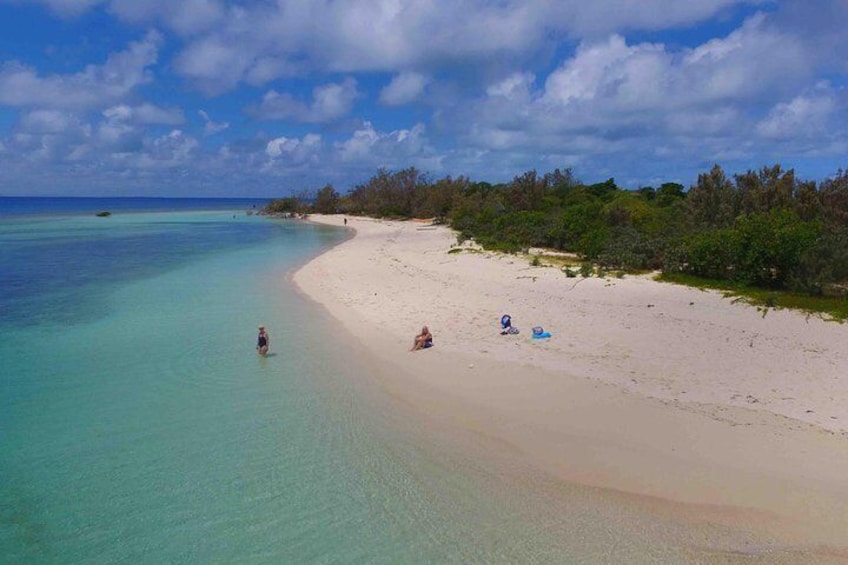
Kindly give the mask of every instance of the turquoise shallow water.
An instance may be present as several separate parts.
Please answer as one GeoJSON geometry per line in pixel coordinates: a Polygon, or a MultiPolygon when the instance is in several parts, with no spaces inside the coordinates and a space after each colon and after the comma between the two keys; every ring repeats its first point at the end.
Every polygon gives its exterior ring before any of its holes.
{"type": "Polygon", "coordinates": [[[270,563],[678,562],[691,554],[678,543],[657,544],[668,528],[596,493],[552,482],[508,461],[498,461],[478,438],[468,444],[437,427],[428,428],[371,384],[369,369],[351,343],[334,339],[333,322],[316,306],[294,292],[284,279],[287,271],[344,238],[344,232],[297,222],[270,221],[236,210],[126,212],[104,219],[85,214],[19,215],[0,223],[0,278],[4,290],[0,312],[0,554],[4,563],[270,563]],[[269,326],[273,356],[259,359],[254,350],[256,326],[261,322],[269,326]]]}

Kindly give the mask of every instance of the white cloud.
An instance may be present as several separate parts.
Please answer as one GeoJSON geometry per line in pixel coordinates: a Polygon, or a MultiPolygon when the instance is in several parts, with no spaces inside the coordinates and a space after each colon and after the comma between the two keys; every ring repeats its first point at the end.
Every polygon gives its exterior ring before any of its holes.
{"type": "Polygon", "coordinates": [[[754,125],[745,108],[770,100],[776,102],[806,82],[811,73],[804,63],[806,53],[798,42],[768,27],[763,16],[755,16],[725,38],[714,39],[698,47],[676,52],[661,44],[651,43],[628,44],[622,36],[614,35],[602,41],[581,43],[573,55],[547,76],[541,89],[533,89],[533,75],[517,72],[488,87],[485,98],[457,112],[456,121],[462,122],[464,115],[472,116],[463,123],[469,133],[467,139],[480,146],[505,150],[511,148],[574,146],[578,135],[611,141],[627,138],[634,140],[674,135],[738,135],[738,129],[745,120],[754,125]]]}
{"type": "Polygon", "coordinates": [[[71,113],[52,110],[36,110],[23,114],[15,128],[13,135],[9,138],[9,151],[15,153],[22,161],[34,161],[43,164],[66,159],[72,147],[89,144],[92,136],[92,128],[77,116],[71,113]]]}
{"type": "Polygon", "coordinates": [[[108,108],[103,111],[103,116],[112,121],[121,121],[147,125],[153,124],[174,125],[184,124],[185,120],[182,110],[175,108],[166,109],[155,106],[151,104],[143,104],[136,106],[131,106],[123,104],[108,108]]]}
{"type": "Polygon", "coordinates": [[[809,92],[800,95],[785,103],[779,103],[772,108],[767,117],[757,124],[756,131],[763,138],[775,140],[789,140],[801,138],[826,137],[828,129],[835,126],[841,129],[846,126],[844,114],[846,109],[844,105],[840,108],[837,98],[837,94],[828,83],[821,83],[809,92]]]}
{"type": "Polygon", "coordinates": [[[408,129],[401,129],[388,132],[378,132],[370,122],[365,122],[349,139],[333,144],[341,162],[354,163],[363,168],[390,167],[405,167],[411,164],[429,170],[439,170],[441,159],[432,147],[426,135],[426,128],[421,122],[408,129]]]}
{"type": "Polygon", "coordinates": [[[266,155],[271,159],[275,159],[284,155],[289,156],[294,156],[300,158],[312,153],[321,148],[321,137],[316,134],[307,134],[302,139],[288,138],[283,136],[270,140],[267,144],[265,150],[266,155]]]}
{"type": "Polygon", "coordinates": [[[259,107],[255,110],[255,114],[262,119],[279,120],[289,120],[304,123],[324,123],[333,121],[348,115],[358,94],[355,79],[347,78],[340,83],[332,83],[316,87],[313,91],[311,101],[307,104],[296,99],[289,94],[271,90],[265,94],[259,107]]]}
{"type": "Polygon", "coordinates": [[[282,136],[268,141],[264,151],[266,158],[260,169],[267,172],[290,172],[296,169],[302,170],[317,166],[320,162],[322,157],[323,143],[320,135],[314,134],[307,134],[301,138],[289,138],[282,136]]]}
{"type": "Polygon", "coordinates": [[[114,152],[123,153],[137,151],[141,151],[143,144],[143,132],[132,124],[119,120],[108,120],[99,124],[96,130],[96,142],[100,149],[107,153],[114,152]]]}
{"type": "MultiPolygon", "coordinates": [[[[451,173],[504,178],[526,168],[578,164],[596,175],[650,170],[649,179],[678,167],[701,168],[712,159],[753,160],[756,168],[776,156],[835,152],[846,143],[848,97],[844,89],[848,57],[848,37],[842,29],[848,6],[843,0],[804,2],[776,0],[600,0],[593,2],[538,0],[460,0],[451,4],[420,0],[184,0],[0,0],[0,4],[38,3],[69,19],[96,8],[135,29],[164,29],[170,43],[166,51],[155,32],[105,59],[67,72],[45,71],[21,55],[20,61],[0,61],[0,104],[21,115],[9,133],[2,133],[3,163],[74,163],[74,169],[131,176],[134,171],[165,171],[179,163],[188,171],[216,171],[215,178],[255,178],[262,172],[339,175],[414,165],[433,172],[452,164],[451,173]],[[215,122],[201,107],[222,108],[252,91],[266,93],[248,112],[259,120],[231,129],[226,121],[215,122]],[[270,128],[259,119],[322,124],[322,137],[268,137],[249,128],[270,128]],[[192,121],[198,137],[219,133],[223,146],[189,136],[183,112],[160,98],[171,87],[180,90],[180,104],[203,119],[192,121]],[[423,124],[396,123],[398,112],[373,107],[375,101],[392,107],[424,101],[415,115],[423,124]],[[760,4],[768,8],[721,37],[710,37],[713,23],[725,28],[760,4]],[[206,102],[191,90],[218,96],[245,84],[260,88],[206,102]],[[290,84],[316,86],[311,92],[291,89],[290,84]],[[388,84],[375,85],[375,76],[392,76],[388,84]],[[146,88],[160,77],[173,82],[146,88]],[[162,74],[156,66],[160,55],[173,58],[162,62],[162,74]],[[346,135],[344,128],[357,123],[364,124],[346,135]],[[686,43],[707,33],[701,45],[686,43]],[[182,127],[164,136],[162,127],[182,127]],[[814,85],[826,76],[833,85],[814,85]]],[[[51,69],[62,68],[98,47],[88,45],[57,59],[51,69]]],[[[107,45],[127,29],[105,27],[98,46],[107,45]]]]}
{"type": "Polygon", "coordinates": [[[182,130],[175,129],[167,134],[149,139],[144,139],[140,148],[129,151],[115,151],[109,154],[113,166],[138,171],[167,169],[187,165],[197,153],[199,142],[194,138],[185,134],[182,130]]]}
{"type": "Polygon", "coordinates": [[[223,39],[208,37],[192,43],[175,59],[174,66],[177,71],[189,79],[195,81],[200,88],[209,93],[217,93],[234,88],[244,76],[251,64],[251,54],[246,50],[240,50],[233,44],[223,39]]]}
{"type": "Polygon", "coordinates": [[[531,89],[535,80],[535,76],[531,73],[525,72],[516,72],[504,79],[486,88],[486,94],[490,97],[499,97],[512,100],[518,99],[526,101],[529,99],[531,89]]]}
{"type": "MultiPolygon", "coordinates": [[[[111,13],[135,24],[162,24],[189,41],[175,62],[175,69],[210,94],[234,88],[241,80],[257,86],[276,79],[321,69],[332,72],[395,71],[474,63],[478,65],[501,66],[503,60],[530,61],[546,44],[564,38],[593,38],[624,30],[653,30],[696,24],[739,5],[757,4],[762,0],[694,0],[686,3],[678,0],[600,0],[593,2],[536,0],[531,2],[493,2],[489,0],[464,0],[452,4],[436,3],[426,0],[386,1],[279,0],[274,3],[251,1],[235,3],[222,0],[151,1],[113,0],[107,4],[111,13]]],[[[77,4],[77,9],[93,4],[93,0],[77,4]]],[[[386,104],[393,100],[391,89],[386,95],[386,104]]]]}
{"type": "Polygon", "coordinates": [[[79,129],[82,125],[77,116],[68,113],[55,110],[36,110],[23,115],[18,125],[18,130],[30,134],[61,134],[72,129],[79,129]]]}
{"type": "Polygon", "coordinates": [[[644,105],[649,102],[657,103],[663,83],[669,80],[667,73],[673,70],[671,58],[661,45],[647,44],[628,46],[621,36],[612,36],[606,42],[580,46],[575,56],[550,75],[545,82],[544,103],[560,106],[605,100],[619,101],[625,105],[632,104],[644,105]]]}
{"type": "Polygon", "coordinates": [[[178,125],[184,123],[185,119],[181,109],[164,109],[148,104],[143,104],[139,106],[117,105],[104,110],[102,114],[105,119],[97,127],[96,141],[100,151],[112,153],[123,153],[137,151],[143,151],[147,132],[144,126],[155,125],[178,125]]]}
{"type": "Polygon", "coordinates": [[[175,163],[186,161],[190,154],[198,148],[199,144],[197,140],[176,128],[166,135],[161,136],[152,140],[150,144],[150,154],[154,157],[163,162],[175,163]]]}
{"type": "Polygon", "coordinates": [[[198,114],[201,116],[205,123],[204,128],[204,136],[210,136],[225,130],[229,128],[229,122],[216,122],[212,121],[207,113],[203,110],[198,110],[198,114]]]}
{"type": "Polygon", "coordinates": [[[182,35],[190,36],[210,29],[225,22],[227,11],[226,2],[214,0],[182,0],[178,1],[168,0],[111,0],[110,5],[110,10],[123,19],[133,23],[145,24],[160,21],[173,30],[182,35]]]}
{"type": "Polygon", "coordinates": [[[380,94],[380,102],[387,105],[396,106],[407,104],[415,101],[420,98],[429,81],[429,78],[420,73],[412,72],[402,72],[394,77],[388,86],[383,88],[380,94]]]}
{"type": "Polygon", "coordinates": [[[7,62],[0,70],[0,103],[14,107],[35,108],[77,109],[94,107],[122,99],[139,86],[153,80],[148,68],[157,61],[158,44],[162,41],[158,34],[151,32],[143,40],[131,43],[126,51],[111,55],[103,65],[89,65],[81,72],[69,75],[38,76],[36,70],[16,62],[7,62]]]}
{"type": "Polygon", "coordinates": [[[542,10],[549,26],[567,31],[574,36],[593,36],[606,35],[613,31],[630,30],[652,30],[682,27],[712,18],[731,8],[747,4],[759,4],[766,3],[758,0],[689,0],[682,2],[678,0],[598,0],[591,2],[544,2],[542,10]]]}

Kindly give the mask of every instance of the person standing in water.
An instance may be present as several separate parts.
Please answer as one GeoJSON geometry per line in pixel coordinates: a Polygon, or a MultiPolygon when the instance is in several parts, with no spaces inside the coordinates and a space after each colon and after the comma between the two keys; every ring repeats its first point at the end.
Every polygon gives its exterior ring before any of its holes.
{"type": "Polygon", "coordinates": [[[264,325],[261,325],[258,327],[259,331],[256,349],[260,355],[265,356],[269,349],[270,343],[270,339],[264,325]]]}

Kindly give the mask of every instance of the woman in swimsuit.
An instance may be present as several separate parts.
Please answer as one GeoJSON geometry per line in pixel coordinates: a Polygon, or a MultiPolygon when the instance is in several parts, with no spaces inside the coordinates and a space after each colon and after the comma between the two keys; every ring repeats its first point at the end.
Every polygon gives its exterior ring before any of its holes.
{"type": "Polygon", "coordinates": [[[415,351],[423,348],[427,348],[432,347],[433,343],[433,336],[426,325],[422,327],[421,333],[415,336],[413,345],[410,351],[415,351]]]}
{"type": "Polygon", "coordinates": [[[259,331],[256,349],[260,355],[265,356],[269,349],[270,341],[269,336],[266,331],[264,326],[260,324],[259,331]]]}

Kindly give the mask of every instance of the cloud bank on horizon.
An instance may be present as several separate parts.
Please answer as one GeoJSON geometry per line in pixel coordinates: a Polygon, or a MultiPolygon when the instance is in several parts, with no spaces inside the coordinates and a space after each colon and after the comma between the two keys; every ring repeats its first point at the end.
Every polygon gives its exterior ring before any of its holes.
{"type": "Polygon", "coordinates": [[[569,167],[587,183],[614,177],[619,185],[630,188],[672,181],[688,185],[716,162],[732,173],[778,163],[816,181],[848,166],[848,40],[842,28],[848,14],[845,0],[595,0],[461,0],[443,5],[427,0],[239,0],[0,0],[0,195],[128,195],[265,196],[295,193],[332,183],[341,193],[383,168],[395,170],[413,166],[435,177],[463,175],[491,182],[506,181],[532,168],[542,172],[569,167]]]}

